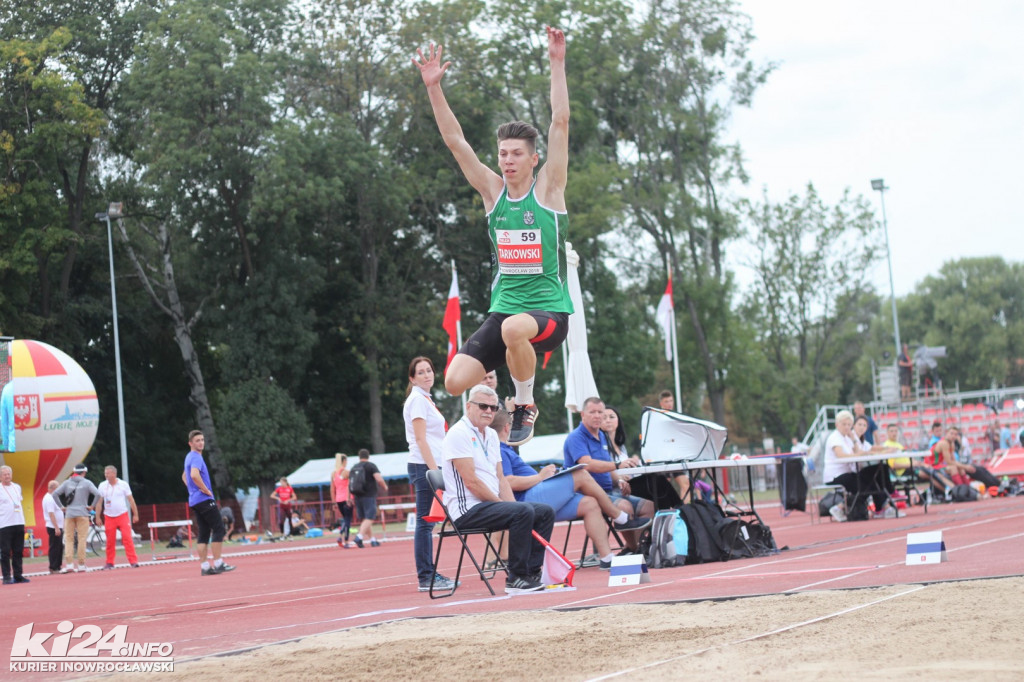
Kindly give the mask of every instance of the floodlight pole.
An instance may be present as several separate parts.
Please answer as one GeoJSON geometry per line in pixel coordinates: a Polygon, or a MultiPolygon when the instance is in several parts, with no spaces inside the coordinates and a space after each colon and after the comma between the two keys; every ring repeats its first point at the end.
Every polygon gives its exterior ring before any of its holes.
{"type": "Polygon", "coordinates": [[[107,212],[95,214],[95,218],[106,222],[107,228],[111,294],[112,302],[113,329],[115,357],[116,382],[118,410],[121,462],[121,479],[129,482],[129,475],[127,454],[123,397],[121,364],[120,357],[119,334],[113,249],[112,244],[112,235],[111,218],[121,219],[122,215],[122,203],[110,203],[107,212]]]}
{"type": "Polygon", "coordinates": [[[880,195],[883,220],[883,229],[886,241],[888,268],[890,283],[895,342],[896,346],[896,353],[895,357],[898,366],[900,356],[902,352],[902,345],[900,335],[897,312],[897,308],[893,274],[891,250],[887,226],[887,222],[884,201],[884,191],[889,188],[885,186],[883,179],[873,179],[871,185],[873,190],[879,191],[880,195]]]}

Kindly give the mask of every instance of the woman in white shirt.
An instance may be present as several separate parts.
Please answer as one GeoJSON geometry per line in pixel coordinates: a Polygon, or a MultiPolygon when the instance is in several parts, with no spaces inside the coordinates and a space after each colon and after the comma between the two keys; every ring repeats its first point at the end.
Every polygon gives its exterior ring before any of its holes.
{"type": "Polygon", "coordinates": [[[428,357],[418,356],[411,361],[408,369],[409,381],[403,412],[406,437],[409,449],[408,471],[410,486],[416,493],[416,527],[414,535],[414,555],[420,591],[429,591],[433,578],[435,589],[445,590],[453,588],[451,581],[440,574],[434,580],[433,571],[432,533],[433,525],[422,518],[430,513],[433,495],[426,478],[427,469],[438,469],[440,465],[441,443],[444,438],[447,425],[445,419],[433,402],[431,392],[435,380],[434,365],[428,357]]]}
{"type": "MultiPolygon", "coordinates": [[[[823,480],[829,485],[841,485],[855,500],[858,488],[856,463],[843,461],[843,457],[852,457],[855,453],[854,437],[852,431],[854,418],[851,412],[844,410],[837,413],[835,422],[836,428],[827,438],[824,450],[824,461],[823,480]]],[[[841,503],[830,508],[830,513],[837,521],[847,521],[846,504],[841,503]]]]}

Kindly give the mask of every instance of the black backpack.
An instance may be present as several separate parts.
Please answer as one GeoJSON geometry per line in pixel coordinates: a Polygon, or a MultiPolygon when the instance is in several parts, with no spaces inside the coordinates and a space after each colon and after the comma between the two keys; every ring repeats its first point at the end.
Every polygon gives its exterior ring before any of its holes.
{"type": "Polygon", "coordinates": [[[365,463],[359,462],[350,470],[349,481],[349,490],[351,494],[358,496],[364,496],[372,492],[368,478],[365,463]]]}
{"type": "Polygon", "coordinates": [[[727,534],[731,531],[723,529],[724,514],[719,506],[698,499],[688,504],[680,505],[679,510],[687,526],[689,538],[686,564],[724,561],[730,556],[723,541],[723,531],[727,534]]]}
{"type": "Polygon", "coordinates": [[[82,482],[76,480],[74,485],[63,492],[59,495],[57,500],[61,506],[66,508],[74,502],[74,498],[78,487],[82,482]]]}

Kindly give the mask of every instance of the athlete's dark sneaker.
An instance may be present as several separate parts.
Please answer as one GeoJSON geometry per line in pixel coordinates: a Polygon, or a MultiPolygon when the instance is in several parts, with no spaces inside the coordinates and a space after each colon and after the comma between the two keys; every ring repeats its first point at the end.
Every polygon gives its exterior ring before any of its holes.
{"type": "Polygon", "coordinates": [[[531,440],[534,434],[534,425],[540,410],[534,405],[530,405],[516,405],[512,415],[512,424],[508,444],[513,447],[521,445],[531,440]]]}
{"type": "Polygon", "coordinates": [[[223,563],[219,566],[214,565],[211,569],[211,574],[219,574],[229,572],[235,570],[235,567],[226,563],[223,563]]]}

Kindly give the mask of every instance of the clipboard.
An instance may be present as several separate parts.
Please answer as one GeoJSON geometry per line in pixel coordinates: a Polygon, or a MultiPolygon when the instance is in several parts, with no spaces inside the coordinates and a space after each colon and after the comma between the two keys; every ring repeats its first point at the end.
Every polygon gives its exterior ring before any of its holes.
{"type": "Polygon", "coordinates": [[[585,464],[577,464],[570,467],[561,469],[557,471],[553,474],[551,478],[553,478],[563,474],[570,473],[576,470],[583,469],[587,468],[585,464]]]}

